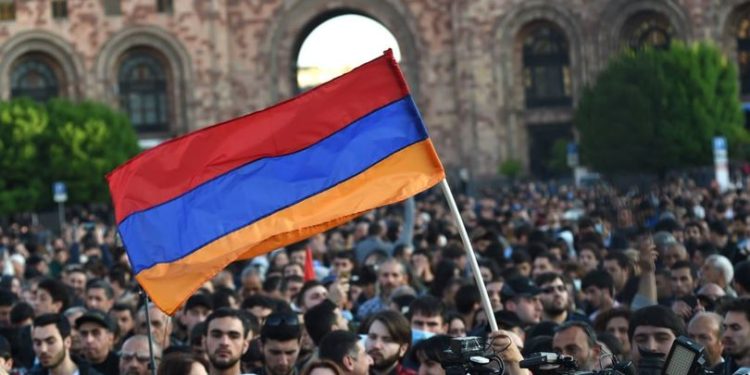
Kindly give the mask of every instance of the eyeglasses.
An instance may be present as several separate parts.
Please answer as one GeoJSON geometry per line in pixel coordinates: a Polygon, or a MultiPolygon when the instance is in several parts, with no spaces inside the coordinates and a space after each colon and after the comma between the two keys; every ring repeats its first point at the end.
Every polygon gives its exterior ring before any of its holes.
{"type": "MultiPolygon", "coordinates": [[[[137,353],[133,353],[121,352],[120,355],[120,359],[126,362],[128,362],[134,359],[143,364],[149,363],[150,361],[150,356],[148,355],[141,355],[137,353]]],[[[155,360],[159,360],[160,358],[155,356],[155,360]]]]}
{"type": "Polygon", "coordinates": [[[300,322],[298,316],[295,314],[272,314],[265,320],[265,325],[271,327],[282,326],[299,326],[300,322]]]}
{"type": "Polygon", "coordinates": [[[566,291],[566,287],[563,285],[559,285],[557,286],[552,286],[546,287],[542,289],[543,293],[548,294],[552,293],[556,291],[560,292],[564,292],[566,291]]]}

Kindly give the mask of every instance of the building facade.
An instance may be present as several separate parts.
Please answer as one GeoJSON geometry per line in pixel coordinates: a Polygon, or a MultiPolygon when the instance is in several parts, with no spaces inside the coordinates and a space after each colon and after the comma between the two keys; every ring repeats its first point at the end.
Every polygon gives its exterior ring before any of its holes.
{"type": "Polygon", "coordinates": [[[743,99],[750,99],[750,0],[0,0],[0,97],[28,96],[42,101],[54,96],[104,101],[125,111],[143,140],[161,140],[254,111],[297,94],[296,60],[302,41],[318,25],[336,15],[352,13],[371,17],[386,26],[398,41],[402,55],[401,64],[441,158],[448,168],[467,168],[473,176],[494,175],[503,161],[518,160],[531,172],[544,176],[553,144],[573,139],[572,111],[585,85],[590,84],[612,55],[626,47],[664,46],[674,40],[715,42],[739,68],[743,99]]]}

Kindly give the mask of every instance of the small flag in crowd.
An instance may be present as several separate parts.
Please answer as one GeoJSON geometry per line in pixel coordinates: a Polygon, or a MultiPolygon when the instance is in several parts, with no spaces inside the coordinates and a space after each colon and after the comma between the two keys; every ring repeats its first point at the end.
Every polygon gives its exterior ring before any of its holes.
{"type": "Polygon", "coordinates": [[[304,269],[304,280],[305,282],[317,279],[316,278],[312,249],[308,246],[306,249],[306,253],[304,269]]]}
{"type": "Polygon", "coordinates": [[[233,261],[251,258],[337,226],[375,208],[403,200],[433,186],[444,179],[444,171],[390,49],[384,55],[308,92],[264,110],[190,133],[142,153],[117,168],[107,176],[115,211],[117,225],[138,282],[161,310],[171,315],[204,283],[233,261]]]}

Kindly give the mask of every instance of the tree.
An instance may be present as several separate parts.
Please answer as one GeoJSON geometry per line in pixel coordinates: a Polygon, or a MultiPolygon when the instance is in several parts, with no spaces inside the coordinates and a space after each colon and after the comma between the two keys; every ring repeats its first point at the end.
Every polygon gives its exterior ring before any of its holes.
{"type": "Polygon", "coordinates": [[[577,108],[574,121],[580,135],[581,153],[582,160],[600,172],[608,173],[629,172],[655,172],[661,175],[673,168],[710,164],[712,155],[712,137],[726,136],[730,144],[730,152],[741,149],[748,141],[748,135],[743,126],[744,120],[740,105],[736,68],[714,46],[704,43],[687,45],[675,42],[667,50],[651,49],[625,52],[614,59],[600,75],[593,87],[586,88],[577,108]]]}
{"type": "Polygon", "coordinates": [[[0,102],[0,215],[34,210],[52,205],[51,183],[55,181],[64,181],[68,186],[69,201],[73,203],[100,202],[108,200],[108,193],[104,177],[106,173],[136,154],[139,150],[135,133],[125,116],[101,104],[91,102],[73,103],[58,98],[42,105],[27,99],[16,99],[9,102],[0,102]]]}
{"type": "Polygon", "coordinates": [[[44,166],[41,162],[42,155],[40,149],[41,141],[48,125],[48,118],[44,107],[28,99],[23,99],[10,102],[0,102],[0,214],[31,210],[38,204],[44,184],[43,174],[44,166]]]}
{"type": "Polygon", "coordinates": [[[48,181],[64,181],[68,186],[69,198],[72,203],[105,202],[110,198],[105,180],[106,173],[138,153],[139,149],[135,132],[126,116],[102,104],[87,101],[77,104],[61,99],[55,99],[46,104],[50,119],[48,129],[49,149],[49,167],[50,175],[48,181]]]}

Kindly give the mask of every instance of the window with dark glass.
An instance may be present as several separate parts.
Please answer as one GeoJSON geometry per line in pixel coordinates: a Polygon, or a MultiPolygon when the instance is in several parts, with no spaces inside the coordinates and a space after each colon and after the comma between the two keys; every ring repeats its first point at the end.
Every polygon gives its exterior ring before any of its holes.
{"type": "Polygon", "coordinates": [[[23,59],[12,68],[10,80],[11,82],[11,97],[15,98],[24,97],[30,98],[39,102],[44,102],[59,95],[59,80],[51,65],[41,57],[32,56],[23,59]]]}
{"type": "Polygon", "coordinates": [[[120,0],[102,0],[104,9],[106,15],[120,15],[121,11],[120,0]]]}
{"type": "Polygon", "coordinates": [[[167,81],[163,64],[151,54],[145,51],[138,51],[128,55],[120,66],[118,78],[121,108],[127,113],[133,126],[138,130],[145,131],[151,131],[166,130],[168,123],[167,81]]]}
{"type": "Polygon", "coordinates": [[[52,14],[53,18],[67,18],[68,14],[68,7],[67,0],[52,0],[51,4],[52,14]]]}
{"type": "Polygon", "coordinates": [[[173,4],[172,0],[156,0],[157,2],[157,12],[162,13],[172,13],[173,11],[173,4]]]}
{"type": "Polygon", "coordinates": [[[15,0],[0,0],[0,21],[15,20],[15,0]]]}
{"type": "Polygon", "coordinates": [[[523,75],[525,90],[526,108],[550,106],[564,106],[571,105],[571,89],[568,46],[565,36],[558,30],[549,25],[542,25],[533,30],[524,41],[523,48],[523,75]]]}
{"type": "Polygon", "coordinates": [[[745,11],[739,20],[736,36],[737,40],[737,53],[740,81],[741,91],[742,97],[750,96],[750,9],[745,11]]]}
{"type": "Polygon", "coordinates": [[[648,46],[659,49],[664,49],[669,47],[674,32],[668,18],[661,14],[655,12],[645,11],[637,14],[630,18],[626,24],[624,32],[625,43],[629,47],[637,50],[648,46]]]}

